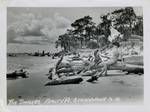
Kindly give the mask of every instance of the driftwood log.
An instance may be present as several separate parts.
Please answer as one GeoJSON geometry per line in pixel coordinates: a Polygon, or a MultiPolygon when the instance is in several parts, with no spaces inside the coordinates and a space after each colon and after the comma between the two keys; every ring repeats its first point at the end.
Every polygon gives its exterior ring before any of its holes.
{"type": "MultiPolygon", "coordinates": [[[[65,73],[65,76],[71,76],[68,74],[74,75],[76,73],[82,76],[90,76],[94,75],[97,71],[100,71],[100,67],[97,67],[93,69],[90,70],[86,70],[85,71],[86,67],[83,61],[79,60],[81,61],[70,61],[72,62],[68,63],[67,64],[62,62],[63,58],[63,55],[57,63],[56,66],[56,72],[59,76],[59,74],[63,74],[64,75],[65,73]],[[86,72],[83,72],[84,71],[86,72]]],[[[132,56],[124,58],[124,63],[123,63],[120,61],[119,61],[115,64],[109,67],[108,66],[108,70],[120,70],[125,71],[128,73],[126,74],[133,73],[138,74],[142,74],[144,73],[143,62],[143,57],[141,56],[132,56]]]]}
{"type": "Polygon", "coordinates": [[[59,68],[56,72],[57,74],[64,73],[68,73],[73,72],[75,71],[71,68],[62,68],[60,70],[59,68]]]}
{"type": "Polygon", "coordinates": [[[144,68],[142,67],[131,67],[127,66],[122,70],[125,71],[127,72],[127,74],[133,73],[138,74],[144,74],[144,68]]]}
{"type": "Polygon", "coordinates": [[[28,78],[27,73],[28,72],[24,72],[16,73],[18,72],[14,72],[10,73],[7,73],[7,78],[16,78],[20,77],[24,78],[28,78]]]}
{"type": "MultiPolygon", "coordinates": [[[[133,73],[137,74],[142,73],[143,74],[144,73],[144,69],[143,66],[139,66],[131,64],[128,64],[124,65],[120,63],[122,62],[118,62],[118,63],[114,65],[109,67],[108,70],[119,70],[126,71],[128,73],[133,73]]],[[[83,74],[78,73],[81,75],[84,76],[90,76],[96,73],[95,71],[98,71],[96,70],[100,68],[96,68],[95,70],[91,70],[84,73],[80,72],[83,74]]],[[[59,70],[58,69],[58,73],[65,73],[74,72],[74,70],[70,68],[64,68],[59,70]]]]}
{"type": "Polygon", "coordinates": [[[77,78],[66,79],[62,80],[64,79],[57,80],[53,80],[45,84],[45,86],[55,85],[68,84],[78,84],[84,80],[80,77],[75,77],[77,78]]]}
{"type": "Polygon", "coordinates": [[[126,64],[130,64],[143,66],[144,65],[143,62],[143,56],[127,56],[129,57],[124,57],[123,59],[126,64]]]}

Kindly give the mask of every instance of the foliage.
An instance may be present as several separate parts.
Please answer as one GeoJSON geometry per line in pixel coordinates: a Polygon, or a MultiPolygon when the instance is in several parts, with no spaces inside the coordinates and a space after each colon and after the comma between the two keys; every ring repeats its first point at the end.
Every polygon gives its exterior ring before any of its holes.
{"type": "Polygon", "coordinates": [[[132,31],[133,28],[135,27],[134,24],[136,20],[136,15],[133,8],[131,7],[127,7],[124,9],[117,10],[111,13],[114,15],[116,15],[115,21],[114,24],[115,22],[114,26],[118,31],[124,35],[124,40],[128,40],[129,37],[131,37],[132,31]]]}
{"type": "Polygon", "coordinates": [[[143,36],[143,18],[141,17],[137,17],[135,25],[133,29],[132,28],[132,32],[133,34],[143,36]]]}
{"type": "MultiPolygon", "coordinates": [[[[83,46],[90,47],[92,46],[92,48],[96,46],[97,47],[102,47],[109,44],[110,43],[108,39],[109,35],[111,34],[110,27],[110,26],[114,28],[124,35],[123,38],[124,36],[123,40],[127,41],[130,36],[131,38],[131,34],[141,35],[142,37],[143,33],[143,18],[139,16],[136,16],[136,15],[133,8],[131,7],[125,7],[127,8],[122,8],[114,11],[110,13],[100,16],[101,22],[97,25],[92,21],[92,17],[88,16],[85,16],[76,20],[71,24],[72,28],[67,30],[65,34],[59,36],[58,40],[56,42],[56,47],[61,46],[64,50],[69,51],[73,48],[82,48],[83,46]],[[95,40],[98,42],[92,41],[90,40],[95,40]]],[[[115,38],[117,39],[116,41],[120,38],[115,38]]]]}
{"type": "Polygon", "coordinates": [[[90,41],[87,43],[87,47],[93,49],[95,49],[99,47],[98,43],[95,41],[90,41]]]}
{"type": "Polygon", "coordinates": [[[78,35],[78,40],[82,41],[81,42],[81,45],[83,45],[83,42],[84,40],[86,45],[88,40],[89,42],[90,38],[91,40],[92,38],[94,34],[93,34],[95,30],[96,29],[95,24],[96,23],[92,22],[92,17],[88,16],[84,16],[84,17],[77,20],[70,25],[74,28],[74,35],[78,35]]]}

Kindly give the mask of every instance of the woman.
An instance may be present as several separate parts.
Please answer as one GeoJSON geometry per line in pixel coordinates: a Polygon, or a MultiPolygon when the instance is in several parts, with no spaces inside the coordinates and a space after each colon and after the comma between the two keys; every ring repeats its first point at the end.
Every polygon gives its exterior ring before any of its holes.
{"type": "Polygon", "coordinates": [[[94,50],[94,57],[90,55],[89,54],[89,58],[88,61],[84,61],[84,62],[86,66],[86,67],[82,69],[80,73],[84,73],[90,70],[91,70],[95,69],[96,65],[97,67],[99,63],[100,64],[102,61],[102,60],[98,52],[99,52],[98,48],[95,52],[94,50]]]}
{"type": "Polygon", "coordinates": [[[103,55],[100,56],[106,58],[107,58],[109,59],[105,62],[103,62],[99,64],[94,68],[98,70],[97,71],[96,75],[92,76],[89,80],[86,81],[91,82],[98,79],[101,75],[105,76],[107,75],[107,69],[111,66],[117,63],[118,60],[120,55],[119,49],[120,45],[118,42],[115,42],[111,44],[113,45],[112,52],[112,56],[110,57],[103,55]],[[98,72],[101,71],[100,73],[98,72]],[[104,75],[103,74],[104,72],[104,75]]]}

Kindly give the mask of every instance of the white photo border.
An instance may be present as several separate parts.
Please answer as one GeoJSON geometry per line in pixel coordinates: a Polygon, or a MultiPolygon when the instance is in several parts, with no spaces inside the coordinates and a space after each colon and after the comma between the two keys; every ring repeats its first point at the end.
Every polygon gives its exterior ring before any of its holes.
{"type": "Polygon", "coordinates": [[[113,112],[111,111],[120,112],[127,112],[125,111],[132,112],[146,112],[150,111],[149,103],[150,101],[150,80],[149,82],[150,77],[149,72],[150,74],[150,68],[149,70],[150,62],[150,57],[149,59],[150,53],[150,49],[149,51],[150,46],[149,41],[150,43],[150,36],[149,38],[150,33],[150,29],[149,24],[150,17],[149,13],[150,9],[150,1],[148,0],[98,0],[0,0],[0,32],[1,30],[0,37],[0,87],[0,99],[3,103],[3,107],[5,108],[1,111],[18,112],[44,112],[55,111],[53,112],[61,111],[65,112],[67,111],[72,112],[89,111],[93,112],[93,111],[97,112],[101,111],[106,112],[113,112]],[[144,33],[144,104],[142,105],[91,105],[54,105],[44,106],[40,105],[36,106],[7,106],[6,100],[7,102],[6,76],[5,78],[7,61],[6,55],[7,41],[7,7],[116,7],[118,6],[137,6],[143,7],[144,33]]]}

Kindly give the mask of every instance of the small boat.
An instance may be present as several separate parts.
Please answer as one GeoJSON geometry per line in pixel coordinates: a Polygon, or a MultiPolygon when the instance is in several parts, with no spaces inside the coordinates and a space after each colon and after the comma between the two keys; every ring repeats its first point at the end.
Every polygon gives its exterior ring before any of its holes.
{"type": "Polygon", "coordinates": [[[78,84],[84,80],[80,77],[73,77],[71,78],[65,79],[53,80],[45,84],[45,86],[55,85],[68,84],[78,84]]]}

